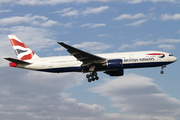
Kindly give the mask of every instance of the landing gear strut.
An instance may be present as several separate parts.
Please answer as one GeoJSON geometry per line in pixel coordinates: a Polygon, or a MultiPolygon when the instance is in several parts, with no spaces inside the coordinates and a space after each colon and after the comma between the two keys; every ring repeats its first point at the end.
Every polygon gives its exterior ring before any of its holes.
{"type": "Polygon", "coordinates": [[[163,74],[164,73],[163,69],[167,66],[166,65],[162,65],[164,66],[161,66],[161,72],[159,73],[163,74]]]}
{"type": "Polygon", "coordinates": [[[88,77],[88,82],[94,81],[99,79],[98,75],[97,77],[97,72],[91,72],[91,73],[86,75],[87,79],[88,77]]]}

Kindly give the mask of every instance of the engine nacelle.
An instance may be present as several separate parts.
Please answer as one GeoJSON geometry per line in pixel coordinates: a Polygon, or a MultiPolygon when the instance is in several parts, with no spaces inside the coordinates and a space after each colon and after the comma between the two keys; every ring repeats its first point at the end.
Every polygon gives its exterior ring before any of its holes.
{"type": "Polygon", "coordinates": [[[122,69],[123,67],[122,59],[114,59],[112,60],[108,60],[106,65],[108,65],[106,66],[110,69],[122,69]]]}
{"type": "Polygon", "coordinates": [[[109,71],[103,72],[111,76],[123,76],[124,74],[124,70],[122,68],[121,70],[109,71]]]}

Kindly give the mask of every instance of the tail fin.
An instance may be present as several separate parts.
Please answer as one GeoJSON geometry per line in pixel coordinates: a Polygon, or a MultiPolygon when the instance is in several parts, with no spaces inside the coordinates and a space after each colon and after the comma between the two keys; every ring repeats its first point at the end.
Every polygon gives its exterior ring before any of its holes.
{"type": "Polygon", "coordinates": [[[14,50],[15,50],[16,56],[17,54],[18,59],[23,61],[26,60],[30,60],[38,58],[40,58],[29,48],[21,41],[14,35],[8,35],[9,38],[14,50]]]}

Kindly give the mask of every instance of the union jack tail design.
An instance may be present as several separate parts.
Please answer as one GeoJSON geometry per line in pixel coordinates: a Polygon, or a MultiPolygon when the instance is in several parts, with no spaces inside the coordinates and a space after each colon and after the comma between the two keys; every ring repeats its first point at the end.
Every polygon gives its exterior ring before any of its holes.
{"type": "Polygon", "coordinates": [[[9,38],[14,50],[15,50],[16,56],[17,54],[18,59],[23,61],[26,60],[30,60],[38,58],[40,58],[29,48],[21,41],[14,35],[8,35],[9,38]]]}

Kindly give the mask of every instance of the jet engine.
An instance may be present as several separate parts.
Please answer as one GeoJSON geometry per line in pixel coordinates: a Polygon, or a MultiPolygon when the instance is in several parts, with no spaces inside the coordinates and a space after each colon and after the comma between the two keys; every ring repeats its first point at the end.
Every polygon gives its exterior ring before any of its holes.
{"type": "Polygon", "coordinates": [[[115,59],[111,60],[108,60],[106,64],[106,66],[110,69],[122,69],[123,67],[122,59],[115,59]]]}
{"type": "Polygon", "coordinates": [[[110,69],[112,69],[112,71],[106,71],[103,73],[105,73],[111,76],[123,76],[124,74],[123,66],[122,59],[111,59],[113,60],[108,60],[106,64],[106,66],[110,69]]]}
{"type": "Polygon", "coordinates": [[[111,76],[123,76],[124,74],[124,69],[120,69],[122,70],[109,71],[108,71],[103,72],[111,76]]]}

